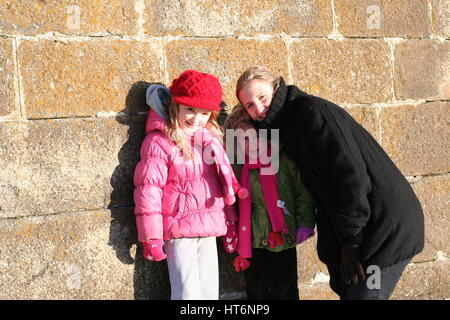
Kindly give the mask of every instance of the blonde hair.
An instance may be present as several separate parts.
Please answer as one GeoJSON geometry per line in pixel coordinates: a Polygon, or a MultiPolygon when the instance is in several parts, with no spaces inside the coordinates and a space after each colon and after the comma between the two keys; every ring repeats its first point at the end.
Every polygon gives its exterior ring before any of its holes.
{"type": "MultiPolygon", "coordinates": [[[[179,109],[179,104],[173,101],[166,106],[166,111],[169,119],[166,121],[167,125],[167,135],[168,139],[175,143],[183,152],[184,155],[189,159],[193,157],[191,145],[187,139],[184,132],[181,128],[178,121],[179,109]]],[[[223,134],[220,127],[217,122],[219,111],[213,110],[205,127],[207,129],[223,144],[223,134]]]]}
{"type": "Polygon", "coordinates": [[[246,86],[250,81],[255,80],[261,80],[269,82],[273,86],[274,92],[278,88],[280,81],[280,77],[276,75],[270,71],[266,68],[261,66],[253,66],[244,71],[239,78],[236,85],[236,96],[239,102],[240,101],[238,95],[240,90],[246,86]]]}

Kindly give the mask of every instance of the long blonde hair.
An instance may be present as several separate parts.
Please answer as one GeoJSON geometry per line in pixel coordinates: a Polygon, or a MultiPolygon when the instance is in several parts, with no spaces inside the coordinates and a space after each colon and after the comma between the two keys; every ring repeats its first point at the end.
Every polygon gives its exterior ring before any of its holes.
{"type": "MultiPolygon", "coordinates": [[[[191,143],[187,140],[184,131],[180,127],[178,120],[179,110],[179,104],[173,101],[166,106],[166,111],[169,119],[166,121],[167,125],[167,135],[168,139],[175,143],[183,152],[186,158],[191,159],[193,155],[191,143]]],[[[223,134],[221,129],[217,121],[219,111],[213,110],[205,126],[206,130],[207,128],[223,145],[223,134]]]]}
{"type": "Polygon", "coordinates": [[[278,88],[280,81],[280,77],[276,75],[270,71],[266,68],[261,66],[253,66],[244,71],[239,78],[236,85],[236,96],[239,102],[240,101],[238,95],[240,90],[246,86],[250,81],[255,80],[263,80],[269,82],[273,86],[274,92],[278,88]]]}

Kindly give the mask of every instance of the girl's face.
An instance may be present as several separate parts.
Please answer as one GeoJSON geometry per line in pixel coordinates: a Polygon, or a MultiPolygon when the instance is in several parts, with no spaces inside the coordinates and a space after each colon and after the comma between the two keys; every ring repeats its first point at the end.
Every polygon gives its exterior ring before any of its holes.
{"type": "Polygon", "coordinates": [[[238,146],[240,151],[245,157],[245,162],[255,163],[258,158],[262,155],[266,155],[267,153],[268,146],[270,142],[266,139],[259,136],[257,130],[251,125],[246,123],[242,123],[235,129],[241,129],[244,133],[244,137],[243,141],[238,141],[238,146]]]}
{"type": "Polygon", "coordinates": [[[262,80],[254,79],[256,80],[252,80],[239,91],[238,96],[240,101],[254,121],[262,121],[266,117],[268,109],[271,103],[274,92],[273,86],[269,82],[262,80]]]}
{"type": "Polygon", "coordinates": [[[238,139],[238,144],[239,152],[244,155],[244,156],[247,162],[250,156],[250,155],[254,154],[257,149],[255,148],[257,145],[256,131],[253,126],[250,125],[245,123],[241,123],[236,129],[239,130],[239,129],[243,131],[244,133],[243,139],[238,139]],[[253,135],[254,139],[249,139],[251,138],[247,135],[253,135]]]}
{"type": "Polygon", "coordinates": [[[208,109],[196,108],[180,104],[179,106],[178,119],[177,118],[180,128],[183,129],[187,134],[192,134],[196,131],[205,127],[211,115],[212,111],[208,109]]]}

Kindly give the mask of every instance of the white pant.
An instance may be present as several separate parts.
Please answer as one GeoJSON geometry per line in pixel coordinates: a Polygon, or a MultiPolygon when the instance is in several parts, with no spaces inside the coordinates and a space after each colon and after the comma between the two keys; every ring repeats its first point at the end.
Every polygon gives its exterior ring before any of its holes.
{"type": "Polygon", "coordinates": [[[199,237],[197,238],[181,238],[165,241],[165,248],[171,285],[171,300],[218,300],[219,292],[219,276],[216,237],[199,237]]]}

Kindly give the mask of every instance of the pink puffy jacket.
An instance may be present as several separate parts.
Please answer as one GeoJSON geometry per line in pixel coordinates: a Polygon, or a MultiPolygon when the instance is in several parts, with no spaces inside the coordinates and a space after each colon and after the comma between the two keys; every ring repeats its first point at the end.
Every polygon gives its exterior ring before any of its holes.
{"type": "MultiPolygon", "coordinates": [[[[141,145],[140,155],[141,159],[135,168],[134,177],[135,190],[134,195],[136,220],[138,231],[138,241],[143,242],[152,239],[168,239],[184,237],[222,236],[227,232],[226,220],[235,221],[236,219],[233,206],[225,206],[224,199],[223,180],[219,175],[220,171],[215,163],[208,164],[203,161],[186,160],[173,142],[168,139],[165,133],[166,125],[162,117],[151,109],[146,124],[146,137],[141,145]]],[[[194,149],[197,159],[202,159],[199,150],[194,149]]]]}

